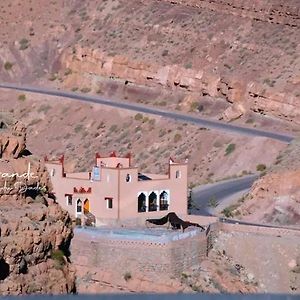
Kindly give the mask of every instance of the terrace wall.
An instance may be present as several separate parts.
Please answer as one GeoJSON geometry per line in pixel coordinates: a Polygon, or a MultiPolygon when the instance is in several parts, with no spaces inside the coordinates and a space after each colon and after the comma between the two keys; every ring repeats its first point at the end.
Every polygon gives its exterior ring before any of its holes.
{"type": "Polygon", "coordinates": [[[161,274],[171,277],[180,276],[182,272],[192,266],[200,263],[207,253],[207,238],[205,232],[199,233],[194,236],[175,241],[159,242],[119,239],[111,239],[107,237],[92,236],[88,233],[76,231],[71,245],[72,261],[77,268],[84,267],[108,271],[119,274],[121,277],[128,272],[134,277],[146,277],[154,279],[161,274]]]}

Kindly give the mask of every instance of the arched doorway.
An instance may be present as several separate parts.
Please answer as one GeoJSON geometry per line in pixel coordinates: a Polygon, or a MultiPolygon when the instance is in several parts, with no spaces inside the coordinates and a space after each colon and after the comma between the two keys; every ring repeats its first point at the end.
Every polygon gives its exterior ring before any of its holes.
{"type": "Polygon", "coordinates": [[[169,196],[168,192],[164,191],[160,193],[159,200],[160,200],[159,203],[159,210],[168,210],[169,204],[169,196]]]}
{"type": "Polygon", "coordinates": [[[138,212],[146,212],[146,195],[144,193],[140,193],[138,197],[138,212]]]}
{"type": "Polygon", "coordinates": [[[90,203],[88,199],[85,199],[84,204],[84,214],[86,214],[90,212],[90,203]]]}
{"type": "Polygon", "coordinates": [[[76,205],[76,210],[77,214],[81,214],[82,212],[82,201],[79,199],[78,198],[76,205]]]}
{"type": "Polygon", "coordinates": [[[157,211],[157,206],[158,208],[157,201],[157,194],[155,192],[151,192],[149,196],[149,211],[157,211]]]}

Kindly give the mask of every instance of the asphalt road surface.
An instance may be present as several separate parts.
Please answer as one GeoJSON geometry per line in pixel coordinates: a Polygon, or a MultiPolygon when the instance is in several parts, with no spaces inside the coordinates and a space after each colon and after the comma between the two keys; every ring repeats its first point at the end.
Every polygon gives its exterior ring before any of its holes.
{"type": "Polygon", "coordinates": [[[57,96],[87,102],[96,103],[113,107],[144,113],[155,115],[181,121],[195,124],[207,128],[223,131],[244,135],[265,137],[281,141],[281,142],[290,143],[294,137],[285,134],[241,126],[230,124],[223,122],[199,117],[177,112],[160,109],[155,107],[122,101],[111,100],[92,95],[87,95],[80,93],[59,90],[40,87],[25,86],[16,84],[0,83],[0,88],[4,88],[48,95],[53,96],[57,96]]]}
{"type": "Polygon", "coordinates": [[[214,203],[220,203],[224,200],[230,197],[239,192],[247,193],[251,187],[253,183],[258,177],[258,175],[251,175],[240,178],[228,180],[211,184],[203,185],[193,189],[191,196],[193,206],[190,210],[190,213],[194,215],[201,215],[208,216],[213,215],[210,213],[210,209],[214,203]]]}

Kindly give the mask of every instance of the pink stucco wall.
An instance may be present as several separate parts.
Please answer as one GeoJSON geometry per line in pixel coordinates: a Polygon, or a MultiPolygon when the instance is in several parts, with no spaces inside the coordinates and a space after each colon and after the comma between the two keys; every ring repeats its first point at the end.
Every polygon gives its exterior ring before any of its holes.
{"type": "MultiPolygon", "coordinates": [[[[187,164],[182,164],[170,163],[169,168],[169,175],[161,179],[146,180],[138,181],[138,168],[112,167],[100,167],[100,181],[92,180],[89,179],[89,172],[79,173],[68,173],[63,175],[63,167],[62,163],[46,162],[47,168],[51,176],[54,191],[58,203],[74,217],[81,217],[76,211],[77,198],[83,200],[89,199],[89,210],[95,217],[98,224],[104,223],[109,221],[135,219],[143,219],[161,216],[173,211],[180,215],[187,215],[187,164]],[[147,198],[153,191],[158,199],[156,203],[159,205],[159,199],[160,195],[163,191],[167,192],[169,205],[168,210],[154,211],[138,212],[138,196],[143,192],[147,198]],[[69,205],[66,197],[66,193],[72,195],[72,205],[69,205]],[[113,207],[108,209],[108,200],[105,198],[112,198],[113,207]],[[90,190],[89,193],[80,192],[81,187],[86,191],[90,190]],[[74,192],[75,187],[79,193],[74,192]]],[[[123,166],[129,166],[129,158],[114,158],[108,158],[110,166],[122,163],[123,166]]],[[[104,160],[98,158],[96,163],[100,165],[100,160],[104,160]]],[[[149,203],[147,199],[146,204],[149,211],[149,203]]]]}

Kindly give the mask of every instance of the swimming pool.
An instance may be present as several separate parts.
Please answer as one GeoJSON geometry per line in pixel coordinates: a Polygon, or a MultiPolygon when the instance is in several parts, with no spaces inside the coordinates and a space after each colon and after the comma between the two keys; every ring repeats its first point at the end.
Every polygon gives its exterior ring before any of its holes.
{"type": "Polygon", "coordinates": [[[85,227],[84,227],[74,229],[78,233],[82,232],[91,236],[91,238],[95,237],[96,238],[102,237],[105,238],[123,240],[133,240],[142,241],[159,242],[174,241],[194,236],[202,231],[197,228],[190,229],[183,233],[179,230],[175,231],[171,229],[161,228],[135,228],[137,229],[119,228],[97,227],[98,228],[85,227]]]}

